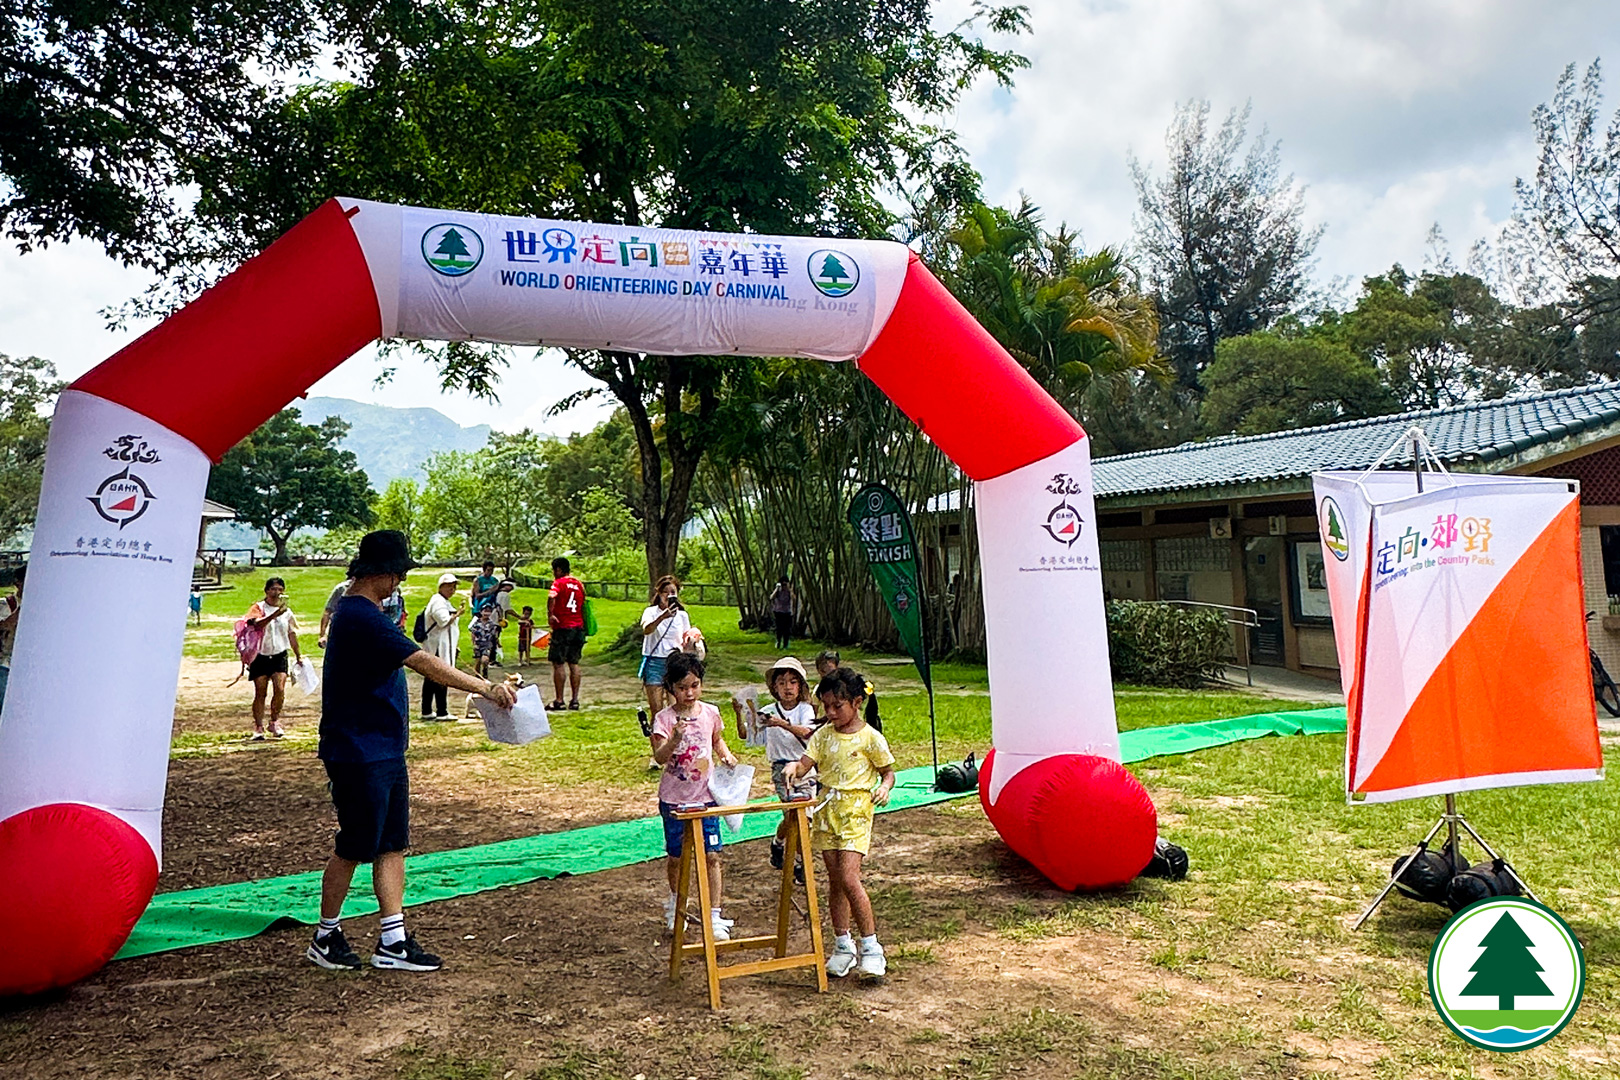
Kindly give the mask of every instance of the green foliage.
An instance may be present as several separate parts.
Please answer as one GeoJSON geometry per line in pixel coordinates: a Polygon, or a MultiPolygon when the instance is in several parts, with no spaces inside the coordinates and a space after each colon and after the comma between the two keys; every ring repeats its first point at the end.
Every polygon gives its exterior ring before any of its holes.
{"type": "Polygon", "coordinates": [[[1216,610],[1138,601],[1111,601],[1106,610],[1110,661],[1115,682],[1154,686],[1197,688],[1209,679],[1218,676],[1231,653],[1232,637],[1225,616],[1216,610]]]}
{"type": "Polygon", "coordinates": [[[1047,389],[1072,409],[1077,409],[1080,393],[1095,379],[1114,378],[1136,370],[1165,374],[1156,354],[1159,323],[1151,302],[1137,291],[1119,252],[1105,247],[1089,255],[1080,249],[1078,237],[1063,226],[1051,233],[1042,226],[1039,210],[1026,199],[1015,211],[976,204],[948,238],[951,257],[937,270],[967,309],[1047,389]]]}
{"type": "Polygon", "coordinates": [[[1516,390],[1580,379],[1570,366],[1579,364],[1572,334],[1558,325],[1556,314],[1548,309],[1517,309],[1497,298],[1485,282],[1472,274],[1440,271],[1411,276],[1397,264],[1387,274],[1365,279],[1357,305],[1343,318],[1347,342],[1374,363],[1404,408],[1438,408],[1480,398],[1498,398],[1516,390]]]}
{"type": "Polygon", "coordinates": [[[427,523],[427,516],[423,505],[422,490],[411,478],[394,478],[375,504],[376,528],[396,530],[406,535],[412,552],[419,556],[431,549],[432,533],[427,523]]]}
{"type": "Polygon", "coordinates": [[[1369,417],[1399,411],[1400,402],[1383,382],[1377,367],[1322,327],[1307,329],[1286,321],[1281,328],[1222,340],[1216,347],[1214,362],[1199,375],[1206,395],[1201,407],[1201,425],[1206,433],[1247,435],[1369,417]]]}
{"type": "Polygon", "coordinates": [[[448,558],[493,559],[508,572],[525,555],[537,554],[547,544],[551,531],[549,507],[543,488],[545,442],[526,429],[516,434],[492,433],[488,446],[475,452],[453,451],[435,455],[424,464],[428,479],[420,495],[422,528],[440,535],[435,554],[449,552],[448,558]]]}
{"type": "Polygon", "coordinates": [[[1311,259],[1322,230],[1304,227],[1302,191],[1280,168],[1280,150],[1261,133],[1245,152],[1250,110],[1232,110],[1214,133],[1209,130],[1210,103],[1195,99],[1179,106],[1165,138],[1169,158],[1165,175],[1158,179],[1133,158],[1131,166],[1140,205],[1137,246],[1154,291],[1161,328],[1161,344],[1184,387],[1197,390],[1197,374],[1213,360],[1219,340],[1262,330],[1297,307],[1306,295],[1311,259]]]}
{"type": "MultiPolygon", "coordinates": [[[[502,5],[391,5],[363,22],[350,41],[352,78],[304,86],[251,126],[240,152],[202,178],[198,214],[213,231],[213,250],[199,249],[193,261],[229,264],[262,247],[335,191],[392,202],[641,225],[776,233],[882,236],[895,224],[882,195],[942,173],[969,174],[952,137],[931,125],[980,74],[1007,84],[1023,58],[987,46],[970,33],[976,22],[1001,35],[1023,29],[1024,8],[976,6],[969,22],[938,30],[928,1],[856,5],[843,0],[740,0],[719,17],[709,0],[518,0],[502,5]]],[[[699,463],[736,420],[730,394],[749,366],[736,360],[578,350],[569,358],[623,404],[641,468],[637,503],[649,575],[673,569],[699,463]]],[[[491,395],[505,361],[502,351],[458,342],[439,354],[444,383],[491,395]]]]}
{"type": "Polygon", "coordinates": [[[638,525],[633,515],[618,495],[602,487],[592,487],[580,494],[578,510],[566,532],[569,548],[583,560],[592,560],[627,550],[634,554],[638,525]]]}
{"type": "Polygon", "coordinates": [[[294,556],[306,556],[325,559],[352,559],[357,552],[360,540],[366,529],[348,526],[329,530],[318,534],[300,534],[293,537],[287,545],[287,552],[294,556]]]}
{"type": "Polygon", "coordinates": [[[307,527],[333,529],[348,525],[369,525],[373,519],[371,504],[376,497],[352,452],[338,448],[348,424],[331,416],[318,425],[304,425],[296,408],[283,409],[226,454],[210,473],[207,497],[236,508],[238,518],[266,532],[274,545],[276,565],[286,564],[288,540],[297,529],[307,527]]]}
{"type": "Polygon", "coordinates": [[[0,231],[27,248],[80,235],[101,243],[114,258],[155,268],[173,265],[191,195],[188,186],[213,164],[231,158],[246,135],[248,122],[265,108],[274,78],[307,64],[330,38],[324,16],[332,15],[334,31],[347,21],[344,0],[222,0],[204,5],[135,0],[112,5],[64,0],[15,0],[0,16],[0,179],[8,194],[0,204],[0,231]]]}
{"type": "Polygon", "coordinates": [[[0,354],[0,547],[33,523],[42,479],[49,420],[45,412],[62,388],[50,363],[37,357],[16,357],[0,354]]]}

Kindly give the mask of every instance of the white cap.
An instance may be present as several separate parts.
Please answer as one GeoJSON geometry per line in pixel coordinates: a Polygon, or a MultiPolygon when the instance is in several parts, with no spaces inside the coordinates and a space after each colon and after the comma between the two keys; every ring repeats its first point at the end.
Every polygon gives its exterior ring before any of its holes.
{"type": "Polygon", "coordinates": [[[449,584],[458,584],[458,577],[452,572],[446,572],[438,578],[438,585],[449,584]]]}

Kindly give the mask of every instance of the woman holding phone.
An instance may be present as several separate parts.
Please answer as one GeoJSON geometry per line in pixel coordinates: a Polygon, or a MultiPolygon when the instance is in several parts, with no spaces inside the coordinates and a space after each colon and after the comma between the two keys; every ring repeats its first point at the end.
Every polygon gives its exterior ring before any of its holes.
{"type": "Polygon", "coordinates": [[[665,575],[654,584],[650,605],[644,610],[641,620],[642,641],[642,660],[639,674],[646,694],[649,711],[654,715],[666,705],[663,679],[667,657],[680,651],[684,632],[691,628],[690,618],[678,598],[680,583],[673,575],[665,575]]]}

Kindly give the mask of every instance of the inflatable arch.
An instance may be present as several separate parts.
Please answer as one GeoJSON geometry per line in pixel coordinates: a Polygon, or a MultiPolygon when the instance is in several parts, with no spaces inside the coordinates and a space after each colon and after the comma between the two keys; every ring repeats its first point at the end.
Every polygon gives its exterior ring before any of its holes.
{"type": "Polygon", "coordinates": [[[1118,759],[1087,442],[1081,427],[980,327],[904,245],[886,242],[714,234],[500,217],[333,199],[192,303],[75,382],[60,398],[52,425],[27,588],[0,730],[0,922],[12,943],[0,961],[0,995],[64,985],[100,968],[119,948],[156,889],[169,744],[197,526],[210,463],[343,360],[381,336],[689,354],[738,354],[852,360],[976,482],[995,752],[983,778],[985,806],[1008,843],[1064,887],[1123,883],[1143,868],[1152,853],[1153,808],[1138,785],[1128,796],[1116,842],[1097,843],[1095,770],[1073,768],[1073,754],[1118,759]],[[62,663],[85,648],[82,624],[53,614],[92,607],[99,613],[91,663],[62,663]]]}

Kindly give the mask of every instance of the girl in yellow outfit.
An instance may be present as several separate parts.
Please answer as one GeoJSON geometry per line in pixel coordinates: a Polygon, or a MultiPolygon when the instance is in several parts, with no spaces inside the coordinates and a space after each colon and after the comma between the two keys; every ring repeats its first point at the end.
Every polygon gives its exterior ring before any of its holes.
{"type": "Polygon", "coordinates": [[[895,781],[894,758],[883,735],[866,723],[861,712],[866,696],[866,679],[845,666],[826,674],[816,689],[827,719],[810,738],[804,755],[783,771],[787,783],[815,768],[819,776],[821,804],[812,821],[812,848],[822,853],[830,885],[830,912],[835,935],[834,947],[827,960],[827,973],[842,978],[858,965],[863,977],[880,978],[886,973],[886,961],[875,932],[875,918],[860,876],[863,857],[869,850],[874,809],[887,803],[895,781]],[[850,931],[852,921],[862,934],[858,952],[850,931]]]}

